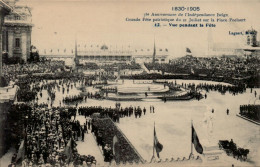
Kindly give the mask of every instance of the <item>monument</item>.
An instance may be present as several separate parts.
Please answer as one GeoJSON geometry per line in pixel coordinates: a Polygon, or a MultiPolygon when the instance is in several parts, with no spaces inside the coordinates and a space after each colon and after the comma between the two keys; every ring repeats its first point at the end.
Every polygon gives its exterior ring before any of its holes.
{"type": "Polygon", "coordinates": [[[218,143],[218,139],[214,136],[214,120],[215,118],[214,109],[210,110],[209,106],[208,108],[207,106],[207,110],[204,114],[203,124],[204,128],[205,136],[204,140],[203,149],[204,160],[207,161],[213,161],[218,160],[220,159],[223,152],[223,151],[219,149],[218,143]]]}

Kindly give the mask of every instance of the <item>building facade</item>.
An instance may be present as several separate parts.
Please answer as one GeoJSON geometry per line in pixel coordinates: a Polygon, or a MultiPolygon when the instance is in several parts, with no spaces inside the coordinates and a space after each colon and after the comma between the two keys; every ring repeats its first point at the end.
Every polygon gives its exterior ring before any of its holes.
{"type": "Polygon", "coordinates": [[[1,55],[0,60],[0,76],[2,76],[2,53],[3,51],[2,48],[3,50],[2,45],[3,41],[2,40],[2,32],[4,21],[4,17],[10,13],[12,9],[12,7],[8,4],[2,0],[0,0],[0,54],[1,52],[0,57],[1,55]]]}
{"type": "Polygon", "coordinates": [[[77,58],[79,62],[79,64],[84,64],[90,62],[96,63],[99,64],[110,64],[114,63],[123,62],[129,63],[132,59],[132,51],[128,50],[110,50],[106,45],[102,45],[101,47],[94,50],[78,50],[77,53],[77,58]]]}
{"type": "Polygon", "coordinates": [[[247,37],[246,44],[250,46],[254,47],[258,46],[257,35],[257,31],[253,29],[249,30],[247,30],[246,33],[247,37]]]}
{"type": "Polygon", "coordinates": [[[131,63],[131,61],[134,61],[139,64],[147,63],[151,63],[155,60],[155,63],[167,63],[169,62],[168,53],[168,49],[162,50],[164,49],[158,49],[155,54],[154,49],[140,50],[135,50],[135,52],[130,49],[130,46],[126,47],[128,49],[117,49],[113,49],[111,45],[110,48],[106,45],[96,46],[92,46],[88,48],[84,47],[78,47],[81,45],[76,45],[79,46],[74,48],[76,49],[52,49],[48,50],[44,49],[45,50],[40,51],[40,57],[45,57],[46,59],[57,60],[65,60],[69,59],[74,58],[78,65],[79,64],[84,65],[87,63],[95,63],[99,65],[105,64],[122,63],[131,63]]]}
{"type": "Polygon", "coordinates": [[[245,56],[250,57],[259,57],[260,55],[260,48],[259,41],[257,41],[257,31],[252,28],[252,29],[247,30],[246,33],[247,37],[246,35],[246,43],[244,48],[243,49],[245,52],[245,56]]]}
{"type": "Polygon", "coordinates": [[[26,62],[30,54],[31,39],[32,23],[32,19],[31,10],[29,7],[25,6],[16,6],[12,0],[13,6],[13,12],[8,15],[4,18],[4,23],[2,33],[2,45],[3,53],[8,53],[8,57],[11,58],[13,57],[22,59],[26,62]]]}

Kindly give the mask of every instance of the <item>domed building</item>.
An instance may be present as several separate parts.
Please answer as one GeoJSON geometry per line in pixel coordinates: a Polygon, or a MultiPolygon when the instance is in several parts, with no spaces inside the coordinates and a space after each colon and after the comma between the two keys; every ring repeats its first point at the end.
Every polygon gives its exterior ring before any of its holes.
{"type": "Polygon", "coordinates": [[[78,61],[79,59],[79,64],[83,64],[91,62],[99,64],[109,64],[121,62],[130,62],[132,59],[132,51],[128,49],[123,49],[119,50],[108,46],[104,44],[105,45],[99,46],[100,45],[95,46],[91,45],[90,47],[82,49],[78,47],[77,55],[78,61]]]}
{"type": "Polygon", "coordinates": [[[22,60],[26,62],[30,54],[31,38],[31,33],[33,25],[32,23],[32,19],[31,8],[30,8],[26,6],[22,6],[16,5],[16,0],[6,0],[6,3],[13,7],[13,9],[11,13],[4,18],[4,23],[2,33],[2,47],[3,51],[7,52],[9,58],[17,58],[22,60]]]}

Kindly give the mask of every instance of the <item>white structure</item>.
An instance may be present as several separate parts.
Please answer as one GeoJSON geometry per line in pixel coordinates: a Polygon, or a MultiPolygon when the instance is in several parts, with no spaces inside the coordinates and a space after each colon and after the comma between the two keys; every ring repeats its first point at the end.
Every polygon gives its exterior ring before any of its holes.
{"type": "MultiPolygon", "coordinates": [[[[132,51],[129,46],[125,49],[113,49],[110,48],[106,45],[99,46],[99,45],[86,48],[87,47],[78,47],[81,45],[79,45],[73,49],[55,49],[43,50],[40,52],[40,56],[48,59],[57,60],[62,60],[76,58],[77,62],[80,64],[92,63],[101,64],[125,63],[129,63],[134,60],[136,63],[140,64],[147,63],[151,63],[153,62],[153,58],[155,59],[155,63],[167,63],[169,62],[168,55],[168,50],[166,49],[160,49],[156,50],[156,51],[153,49],[149,50],[148,48],[146,51],[142,50],[144,49],[132,51]],[[155,56],[154,57],[154,52],[155,52],[155,56]],[[76,49],[76,54],[75,52],[76,49]]],[[[136,73],[141,73],[141,71],[136,71],[136,73]]]]}
{"type": "Polygon", "coordinates": [[[83,49],[85,50],[77,50],[77,58],[79,62],[79,64],[84,64],[90,62],[91,62],[99,64],[110,64],[118,62],[124,62],[129,63],[132,59],[132,51],[130,50],[113,50],[109,49],[106,45],[102,45],[101,47],[97,47],[89,50],[83,49]]]}
{"type": "Polygon", "coordinates": [[[62,49],[64,50],[56,49],[52,49],[48,50],[44,49],[39,52],[41,58],[42,57],[43,57],[47,59],[47,60],[58,61],[64,61],[65,63],[65,65],[70,66],[74,66],[75,63],[74,62],[75,55],[74,50],[70,50],[62,49]]]}
{"type": "Polygon", "coordinates": [[[241,57],[244,53],[241,47],[238,43],[228,43],[222,42],[220,43],[212,43],[212,45],[210,47],[209,53],[207,53],[211,56],[216,56],[229,55],[227,56],[234,55],[241,55],[241,57]]]}
{"type": "MultiPolygon", "coordinates": [[[[133,58],[135,61],[135,62],[140,64],[147,63],[152,63],[153,61],[153,57],[154,49],[145,49],[147,50],[142,49],[140,50],[135,50],[135,52],[133,54],[133,58]]],[[[167,63],[169,62],[168,55],[169,54],[167,49],[158,49],[156,50],[155,59],[155,63],[167,63]]]]}

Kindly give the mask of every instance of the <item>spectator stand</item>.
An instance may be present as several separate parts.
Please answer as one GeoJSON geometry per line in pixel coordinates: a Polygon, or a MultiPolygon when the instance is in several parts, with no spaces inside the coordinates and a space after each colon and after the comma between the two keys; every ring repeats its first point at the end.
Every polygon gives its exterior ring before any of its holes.
{"type": "MultiPolygon", "coordinates": [[[[104,153],[104,148],[106,144],[113,146],[113,136],[117,136],[119,144],[114,146],[117,151],[118,149],[118,153],[115,160],[117,164],[118,163],[123,162],[123,163],[130,162],[139,162],[144,163],[145,161],[144,160],[131,143],[126,137],[123,133],[113,122],[110,118],[96,118],[98,119],[93,119],[93,127],[92,131],[95,135],[97,140],[98,145],[102,146],[103,151],[104,153]]],[[[105,162],[106,160],[106,154],[105,156],[105,162]]],[[[107,160],[110,161],[111,163],[111,160],[107,160]]]]}
{"type": "MultiPolygon", "coordinates": [[[[114,124],[117,129],[123,136],[128,143],[132,148],[134,151],[139,157],[141,162],[144,163],[145,161],[143,158],[138,152],[129,140],[121,130],[116,124],[114,124]]],[[[112,121],[110,118],[109,119],[112,121]]]]}

